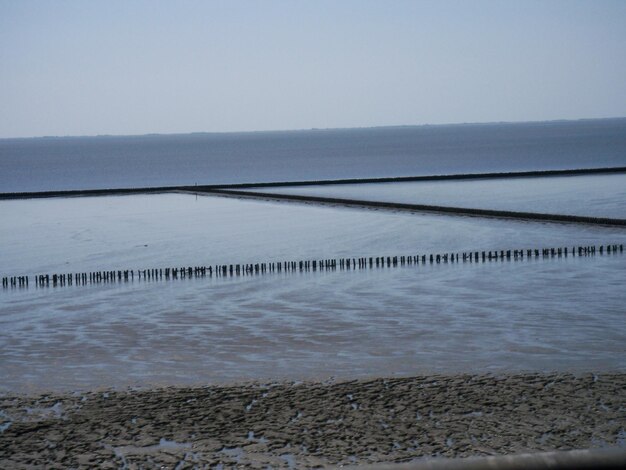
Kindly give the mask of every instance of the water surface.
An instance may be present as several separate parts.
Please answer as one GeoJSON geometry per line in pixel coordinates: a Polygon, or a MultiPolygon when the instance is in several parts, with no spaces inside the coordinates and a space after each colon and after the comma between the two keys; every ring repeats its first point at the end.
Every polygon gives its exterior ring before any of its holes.
{"type": "Polygon", "coordinates": [[[269,275],[256,278],[195,279],[176,283],[134,283],[92,287],[20,291],[3,296],[0,320],[0,370],[3,390],[70,389],[103,386],[195,384],[255,380],[340,378],[450,372],[581,371],[626,370],[626,319],[624,315],[623,275],[626,258],[617,256],[588,259],[579,258],[487,265],[446,265],[365,271],[311,273],[299,275],[269,275]]]}
{"type": "MultiPolygon", "coordinates": [[[[559,370],[625,370],[626,334],[623,280],[626,257],[619,255],[476,264],[454,264],[354,271],[284,273],[250,277],[190,279],[166,282],[134,282],[105,285],[0,290],[0,390],[70,389],[109,386],[228,382],[243,380],[302,379],[464,371],[559,370]]],[[[37,272],[159,267],[180,265],[384,255],[626,242],[626,231],[620,228],[400,213],[173,194],[162,195],[10,201],[0,201],[0,219],[10,222],[0,227],[2,269],[30,275],[37,272]]]]}
{"type": "Polygon", "coordinates": [[[33,139],[0,139],[0,192],[186,185],[308,180],[464,173],[473,173],[626,166],[626,118],[615,119],[528,123],[473,124],[270,132],[209,134],[37,138],[33,139]]]}
{"type": "Polygon", "coordinates": [[[255,191],[282,194],[290,194],[336,198],[470,208],[572,215],[593,217],[626,218],[626,173],[613,174],[548,177],[431,181],[305,186],[293,186],[249,189],[255,191]]]}
{"type": "Polygon", "coordinates": [[[0,201],[0,256],[2,273],[16,275],[52,272],[64,272],[256,262],[367,256],[379,256],[475,250],[517,249],[626,242],[626,230],[618,227],[532,222],[425,214],[416,214],[370,209],[354,209],[307,204],[180,194],[60,198],[0,201]]]}

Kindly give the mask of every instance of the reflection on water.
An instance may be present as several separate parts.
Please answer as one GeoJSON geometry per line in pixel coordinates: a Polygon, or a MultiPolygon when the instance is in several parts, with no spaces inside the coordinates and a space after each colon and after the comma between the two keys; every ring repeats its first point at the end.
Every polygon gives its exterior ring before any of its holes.
{"type": "Polygon", "coordinates": [[[614,218],[626,218],[626,173],[616,174],[526,178],[508,178],[498,179],[381,183],[265,188],[255,189],[265,192],[377,201],[487,209],[614,218]]]}
{"type": "MultiPolygon", "coordinates": [[[[625,369],[626,332],[623,280],[626,263],[624,255],[601,256],[502,263],[413,266],[394,269],[283,274],[274,273],[259,277],[186,279],[179,281],[0,291],[0,373],[3,388],[26,391],[31,387],[62,389],[103,385],[195,383],[251,379],[381,375],[460,371],[625,369]]],[[[333,257],[609,243],[626,243],[626,230],[618,228],[425,215],[205,197],[169,195],[37,200],[1,202],[0,253],[3,271],[28,273],[95,269],[333,257]]]]}

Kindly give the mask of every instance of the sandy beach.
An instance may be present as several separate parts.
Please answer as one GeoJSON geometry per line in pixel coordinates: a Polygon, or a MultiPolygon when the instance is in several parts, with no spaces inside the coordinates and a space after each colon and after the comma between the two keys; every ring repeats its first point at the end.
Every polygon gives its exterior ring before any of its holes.
{"type": "Polygon", "coordinates": [[[228,468],[239,466],[258,468],[292,468],[410,461],[432,457],[461,457],[555,450],[624,446],[626,418],[626,373],[613,373],[572,375],[564,373],[528,373],[500,375],[440,375],[334,382],[249,383],[226,386],[95,391],[31,396],[4,393],[0,398],[0,468],[81,467],[122,468],[228,468]]]}

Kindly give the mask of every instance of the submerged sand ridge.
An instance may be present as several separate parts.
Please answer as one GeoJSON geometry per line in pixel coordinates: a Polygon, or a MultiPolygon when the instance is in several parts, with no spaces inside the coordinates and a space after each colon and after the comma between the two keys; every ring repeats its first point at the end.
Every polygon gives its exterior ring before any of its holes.
{"type": "Polygon", "coordinates": [[[5,395],[0,398],[0,468],[29,468],[35,466],[123,468],[209,468],[220,464],[227,468],[237,465],[280,468],[409,461],[434,456],[467,456],[626,445],[626,373],[586,374],[582,375],[527,373],[511,375],[438,375],[330,383],[283,383],[58,394],[33,396],[5,395]]]}

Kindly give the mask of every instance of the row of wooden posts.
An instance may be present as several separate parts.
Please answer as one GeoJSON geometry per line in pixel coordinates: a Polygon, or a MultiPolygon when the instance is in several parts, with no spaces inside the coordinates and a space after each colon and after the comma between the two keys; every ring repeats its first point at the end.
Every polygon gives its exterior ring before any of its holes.
{"type": "MultiPolygon", "coordinates": [[[[37,287],[51,286],[82,285],[140,280],[164,280],[214,276],[221,277],[264,274],[270,272],[295,272],[325,270],[343,270],[393,267],[409,265],[468,262],[473,263],[481,262],[521,260],[526,259],[577,256],[588,256],[598,254],[623,253],[623,244],[610,245],[567,247],[518,250],[482,251],[421,255],[368,257],[291,261],[248,264],[230,264],[206,266],[101,271],[77,273],[68,273],[37,275],[32,278],[37,287]]],[[[2,277],[2,288],[29,287],[29,276],[2,277]]]]}

